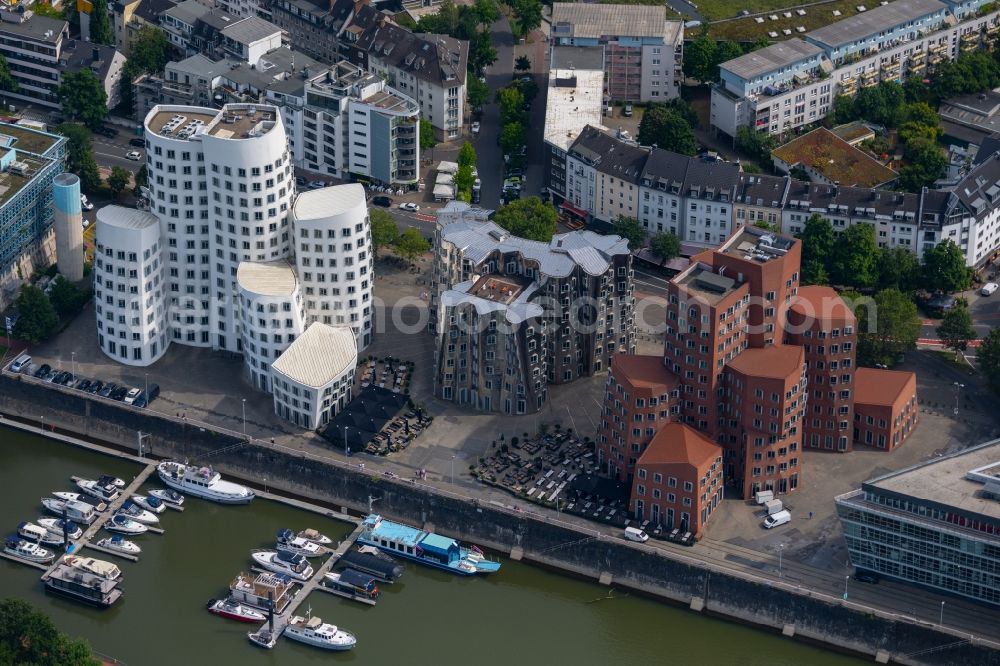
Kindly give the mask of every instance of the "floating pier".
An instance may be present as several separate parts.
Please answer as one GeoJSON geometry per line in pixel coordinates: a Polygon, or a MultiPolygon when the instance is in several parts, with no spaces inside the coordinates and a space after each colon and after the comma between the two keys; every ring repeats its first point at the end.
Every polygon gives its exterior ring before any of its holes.
{"type": "Polygon", "coordinates": [[[37,568],[43,571],[47,571],[50,565],[39,562],[35,562],[11,555],[0,550],[0,557],[15,562],[37,568]]]}

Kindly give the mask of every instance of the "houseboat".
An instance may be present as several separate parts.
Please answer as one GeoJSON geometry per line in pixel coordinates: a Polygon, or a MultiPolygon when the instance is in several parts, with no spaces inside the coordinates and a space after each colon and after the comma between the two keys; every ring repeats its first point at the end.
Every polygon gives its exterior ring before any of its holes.
{"type": "Polygon", "coordinates": [[[359,543],[376,547],[385,552],[426,565],[464,576],[492,573],[499,570],[501,563],[488,560],[477,546],[464,547],[456,540],[401,524],[389,521],[376,514],[370,514],[362,524],[362,532],[358,539],[359,543]]]}
{"type": "Polygon", "coordinates": [[[381,582],[390,584],[398,580],[405,571],[405,567],[396,561],[389,555],[372,546],[361,546],[360,548],[349,550],[340,558],[340,562],[355,570],[371,574],[381,582]]]}
{"type": "Polygon", "coordinates": [[[281,614],[292,600],[294,584],[288,575],[267,572],[256,575],[240,573],[229,585],[231,600],[260,609],[267,610],[269,599],[273,600],[274,613],[281,614]]]}
{"type": "Polygon", "coordinates": [[[109,580],[60,563],[51,573],[45,582],[45,591],[95,606],[105,608],[109,607],[119,600],[123,593],[119,586],[122,579],[109,580]]]}
{"type": "Polygon", "coordinates": [[[381,593],[376,586],[374,576],[350,569],[345,569],[341,571],[325,573],[322,586],[332,593],[346,598],[370,605],[375,605],[381,593]]]}

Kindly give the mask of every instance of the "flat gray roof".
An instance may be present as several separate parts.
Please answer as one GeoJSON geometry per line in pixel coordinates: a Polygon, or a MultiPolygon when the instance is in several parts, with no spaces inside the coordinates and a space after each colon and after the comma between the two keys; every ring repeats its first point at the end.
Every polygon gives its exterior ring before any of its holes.
{"type": "Polygon", "coordinates": [[[576,46],[554,46],[551,50],[550,70],[567,69],[574,69],[595,70],[604,71],[604,48],[599,46],[586,47],[576,46]]]}
{"type": "Polygon", "coordinates": [[[721,64],[720,67],[744,79],[749,80],[767,73],[823,53],[823,49],[816,45],[805,42],[796,38],[792,38],[749,53],[721,64]]]}
{"type": "Polygon", "coordinates": [[[887,491],[914,498],[920,501],[931,502],[1000,520],[1000,501],[983,497],[984,483],[967,479],[969,471],[1000,462],[1000,440],[993,441],[947,456],[935,459],[865,482],[864,486],[887,491]]]}
{"type": "Polygon", "coordinates": [[[39,15],[35,15],[22,23],[0,22],[0,32],[11,34],[41,42],[55,44],[64,37],[63,32],[67,29],[68,23],[63,20],[39,15]]]}
{"type": "Polygon", "coordinates": [[[254,16],[245,18],[223,28],[222,32],[224,36],[240,43],[247,44],[270,37],[276,33],[281,33],[281,28],[276,25],[258,17],[254,16]]]}
{"type": "Polygon", "coordinates": [[[663,5],[590,4],[558,2],[553,4],[551,25],[553,37],[597,38],[605,36],[664,37],[666,30],[666,11],[663,5]],[[566,35],[558,29],[559,24],[568,24],[569,31],[566,35]]]}
{"type": "Polygon", "coordinates": [[[806,34],[808,39],[834,48],[848,44],[947,8],[945,4],[937,0],[896,0],[886,5],[878,6],[870,10],[817,29],[806,34]]]}

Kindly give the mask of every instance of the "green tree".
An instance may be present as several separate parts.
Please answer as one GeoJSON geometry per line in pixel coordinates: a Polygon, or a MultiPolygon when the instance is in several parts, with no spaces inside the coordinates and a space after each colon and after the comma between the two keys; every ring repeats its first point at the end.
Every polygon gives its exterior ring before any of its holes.
{"type": "Polygon", "coordinates": [[[16,301],[16,305],[19,315],[13,331],[15,337],[33,344],[37,344],[46,339],[51,335],[58,323],[58,317],[52,304],[44,292],[36,286],[25,283],[16,301]]]}
{"type": "Polygon", "coordinates": [[[854,117],[863,118],[869,121],[893,127],[897,125],[900,111],[904,98],[902,86],[894,82],[884,82],[876,86],[860,89],[854,99],[854,117]]]}
{"type": "MultiPolygon", "coordinates": [[[[916,306],[910,297],[896,289],[887,289],[878,292],[874,297],[873,302],[860,307],[855,306],[855,314],[858,320],[859,341],[857,353],[859,365],[871,367],[879,364],[894,365],[899,354],[914,348],[922,325],[916,306]]],[[[860,298],[857,294],[845,293],[844,297],[847,302],[860,298]]]]}
{"type": "Polygon", "coordinates": [[[516,59],[515,64],[515,70],[524,72],[531,69],[531,62],[527,55],[521,55],[516,59]]]}
{"type": "Polygon", "coordinates": [[[517,36],[524,36],[531,31],[541,26],[542,18],[542,4],[541,0],[504,0],[506,5],[510,6],[517,21],[517,36]]]}
{"type": "Polygon", "coordinates": [[[524,128],[520,122],[512,122],[503,126],[500,139],[500,145],[504,154],[512,154],[518,151],[525,143],[526,134],[524,128]]]}
{"type": "Polygon", "coordinates": [[[846,95],[841,94],[834,98],[829,117],[831,125],[837,125],[847,123],[856,119],[854,108],[854,98],[846,95]]]}
{"type": "Polygon", "coordinates": [[[767,163],[771,161],[771,152],[777,145],[777,138],[767,132],[757,131],[748,126],[740,126],[735,137],[735,145],[738,150],[750,156],[758,162],[767,163]]]}
{"type": "Polygon", "coordinates": [[[398,237],[394,244],[394,247],[397,254],[411,262],[419,255],[425,253],[430,249],[430,243],[413,227],[409,227],[398,237]]]}
{"type": "Polygon", "coordinates": [[[475,150],[470,142],[465,141],[458,152],[457,160],[458,166],[476,167],[477,158],[475,150]]]}
{"type": "Polygon", "coordinates": [[[661,105],[677,113],[693,128],[698,126],[699,122],[697,113],[688,102],[681,97],[677,97],[661,105]]]}
{"type": "Polygon", "coordinates": [[[930,290],[940,290],[950,293],[962,291],[969,288],[972,280],[972,271],[966,264],[962,250],[951,239],[947,239],[924,252],[923,262],[923,281],[924,287],[930,290]]]}
{"type": "Polygon", "coordinates": [[[113,197],[116,199],[124,192],[128,185],[131,175],[130,171],[118,166],[113,166],[110,174],[107,180],[107,185],[113,197]]]}
{"type": "Polygon", "coordinates": [[[719,76],[715,58],[716,43],[708,38],[704,31],[700,36],[695,39],[684,48],[682,69],[685,76],[704,82],[712,82],[719,76]]]}
{"type": "Polygon", "coordinates": [[[905,99],[909,102],[929,102],[932,98],[932,92],[930,87],[920,76],[909,76],[903,84],[905,99]]]}
{"type": "Polygon", "coordinates": [[[141,187],[148,185],[148,173],[147,166],[144,162],[134,177],[134,185],[133,194],[139,196],[141,192],[141,187]]]}
{"type": "Polygon", "coordinates": [[[50,618],[23,600],[17,599],[5,599],[0,602],[0,664],[9,665],[52,666],[100,666],[101,661],[93,657],[90,647],[85,641],[72,639],[61,633],[50,618]]]}
{"type": "Polygon", "coordinates": [[[500,88],[497,92],[497,99],[500,109],[500,123],[502,127],[513,122],[521,122],[524,117],[524,111],[525,99],[523,94],[519,88],[511,86],[500,88]]]}
{"type": "Polygon", "coordinates": [[[716,43],[713,55],[713,66],[711,72],[711,81],[718,81],[720,74],[719,66],[728,61],[744,55],[744,50],[736,43],[729,40],[721,40],[716,43]]]}
{"type": "Polygon", "coordinates": [[[460,165],[455,176],[455,184],[458,194],[459,199],[467,202],[471,201],[472,188],[475,178],[472,170],[472,166],[468,165],[460,165]]]}
{"type": "Polygon", "coordinates": [[[81,121],[93,130],[100,126],[107,115],[107,95],[100,81],[90,69],[86,68],[63,75],[63,82],[58,89],[58,94],[62,107],[63,114],[69,119],[81,121]]]}
{"type": "Polygon", "coordinates": [[[658,105],[647,110],[640,122],[637,140],[644,145],[655,145],[662,149],[669,150],[686,155],[694,155],[697,151],[697,142],[691,127],[678,112],[658,105]]]}
{"type": "Polygon", "coordinates": [[[865,288],[874,286],[877,282],[879,274],[879,251],[873,226],[866,224],[855,224],[844,231],[838,236],[833,248],[829,271],[831,277],[835,283],[865,288]]]}
{"type": "Polygon", "coordinates": [[[972,319],[967,307],[964,302],[960,302],[956,307],[946,312],[940,324],[936,329],[936,333],[945,346],[955,351],[956,356],[966,350],[970,341],[978,337],[973,325],[972,319]]]}
{"type": "Polygon", "coordinates": [[[629,249],[634,250],[641,248],[645,245],[645,231],[636,218],[622,215],[615,222],[613,226],[613,233],[627,240],[629,249]]]}
{"type": "Polygon", "coordinates": [[[834,236],[830,220],[814,213],[806,222],[802,232],[797,235],[802,243],[802,282],[806,284],[826,284],[829,280],[827,266],[831,261],[834,236]]]}
{"type": "Polygon", "coordinates": [[[1000,328],[994,328],[986,335],[977,351],[977,365],[979,370],[985,375],[987,379],[994,388],[1000,386],[1000,328]]]}
{"type": "Polygon", "coordinates": [[[372,208],[369,213],[369,220],[371,228],[373,250],[377,256],[379,248],[393,245],[399,237],[399,231],[394,219],[388,212],[380,209],[372,208]]]}
{"type": "Polygon", "coordinates": [[[479,108],[485,105],[489,100],[489,89],[486,83],[482,82],[476,76],[470,76],[467,81],[467,100],[471,107],[475,108],[479,108]]]}
{"type": "Polygon", "coordinates": [[[137,35],[123,70],[119,86],[120,90],[121,106],[131,112],[134,97],[133,84],[134,79],[144,73],[161,73],[169,60],[170,46],[165,31],[148,25],[143,27],[137,35]]]}
{"type": "Polygon", "coordinates": [[[88,298],[87,293],[82,290],[75,284],[64,278],[56,279],[48,298],[53,307],[60,317],[66,317],[74,316],[82,310],[88,298]]]}
{"type": "Polygon", "coordinates": [[[114,45],[114,35],[109,16],[108,5],[107,0],[93,0],[90,15],[90,41],[97,44],[110,45],[114,45]]]}
{"type": "Polygon", "coordinates": [[[475,0],[473,8],[478,20],[479,24],[485,27],[490,26],[498,20],[500,16],[500,10],[495,0],[475,0]]]}
{"type": "Polygon", "coordinates": [[[66,152],[66,169],[80,177],[82,190],[89,193],[96,191],[101,186],[101,180],[97,164],[93,154],[92,147],[91,135],[87,128],[73,123],[63,123],[56,128],[57,132],[67,137],[66,152]]]}
{"type": "Polygon", "coordinates": [[[680,239],[676,234],[668,232],[658,232],[651,238],[649,246],[652,254],[663,262],[665,262],[680,255],[680,239]]]}
{"type": "Polygon", "coordinates": [[[557,230],[557,212],[551,204],[544,202],[538,197],[529,197],[522,199],[518,199],[500,208],[495,215],[494,221],[517,237],[544,242],[549,242],[557,230]]]}
{"type": "Polygon", "coordinates": [[[878,285],[880,289],[894,288],[904,292],[909,292],[918,287],[921,277],[921,268],[919,259],[915,253],[905,247],[880,248],[878,263],[879,272],[878,285]]]}
{"type": "Polygon", "coordinates": [[[475,33],[469,40],[469,61],[468,68],[476,73],[480,73],[497,61],[498,55],[489,33],[483,32],[475,33]]]}
{"type": "Polygon", "coordinates": [[[437,142],[432,124],[428,120],[421,118],[419,122],[419,143],[421,152],[429,150],[435,146],[437,142]]]}
{"type": "Polygon", "coordinates": [[[4,56],[0,55],[0,90],[11,92],[17,92],[18,88],[18,83],[11,73],[8,62],[4,56]]]}

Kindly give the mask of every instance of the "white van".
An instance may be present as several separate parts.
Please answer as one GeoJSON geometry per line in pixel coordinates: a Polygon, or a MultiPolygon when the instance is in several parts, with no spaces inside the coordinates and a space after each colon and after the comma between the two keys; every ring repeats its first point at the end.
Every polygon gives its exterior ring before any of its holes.
{"type": "Polygon", "coordinates": [[[997,291],[1000,286],[996,283],[991,282],[984,285],[980,290],[981,296],[990,296],[997,291]]]}
{"type": "Polygon", "coordinates": [[[763,528],[770,529],[790,522],[791,518],[790,512],[786,510],[782,510],[772,515],[766,517],[763,522],[763,528]]]}
{"type": "Polygon", "coordinates": [[[26,354],[22,354],[13,361],[9,369],[13,372],[20,372],[24,367],[30,363],[32,359],[30,355],[26,354]]]}
{"type": "Polygon", "coordinates": [[[646,542],[649,538],[647,534],[641,529],[633,527],[625,527],[624,536],[627,540],[638,542],[646,542]]]}

